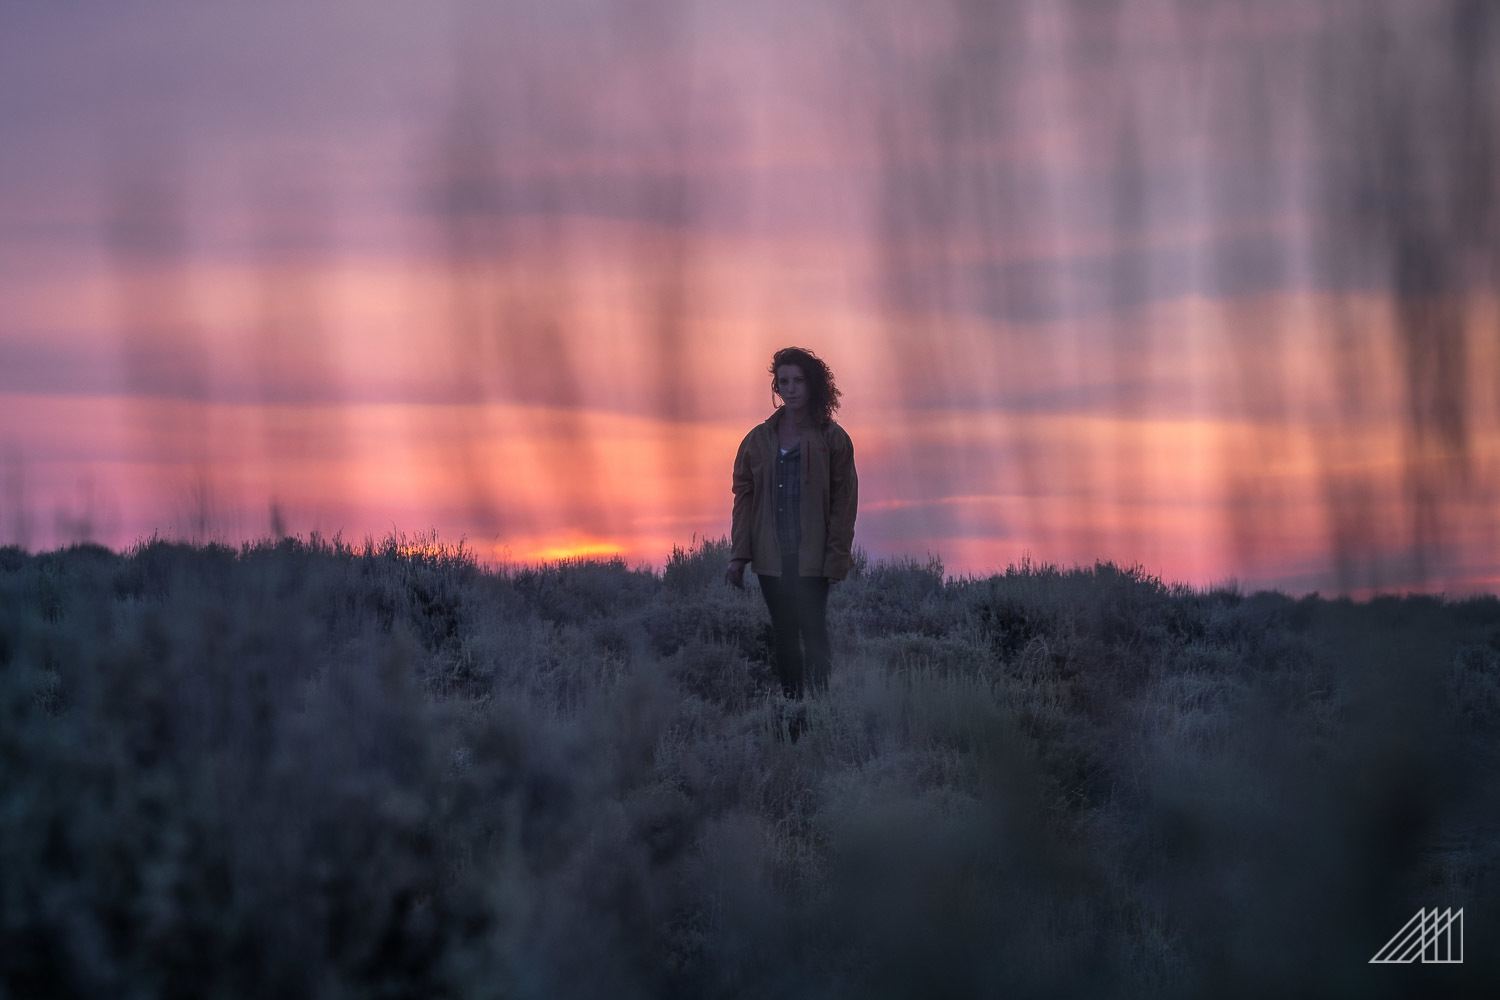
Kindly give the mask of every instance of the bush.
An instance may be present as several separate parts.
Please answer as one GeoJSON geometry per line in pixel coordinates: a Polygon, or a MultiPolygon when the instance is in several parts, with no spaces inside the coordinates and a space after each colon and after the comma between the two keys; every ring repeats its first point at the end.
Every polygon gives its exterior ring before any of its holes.
{"type": "MultiPolygon", "coordinates": [[[[727,541],[695,539],[657,575],[607,559],[489,572],[461,547],[396,536],[356,548],[314,535],[229,549],[150,541],[119,557],[91,546],[34,555],[0,550],[0,995],[574,996],[1201,995],[1229,982],[1260,994],[1379,992],[1363,961],[1417,905],[1478,905],[1494,895],[1495,854],[1475,820],[1492,810],[1500,641],[1494,602],[1393,598],[1366,604],[1169,587],[1138,568],[1017,566],[985,579],[945,580],[940,560],[857,563],[829,597],[836,663],[827,695],[794,707],[772,685],[768,617],[758,594],[722,585],[727,541]]],[[[1458,990],[1479,993],[1487,965],[1454,967],[1458,990]]]]}
{"type": "Polygon", "coordinates": [[[695,534],[687,550],[674,545],[664,568],[663,585],[670,593],[682,595],[702,592],[722,583],[730,559],[731,547],[727,535],[713,540],[705,538],[700,543],[695,534]]]}

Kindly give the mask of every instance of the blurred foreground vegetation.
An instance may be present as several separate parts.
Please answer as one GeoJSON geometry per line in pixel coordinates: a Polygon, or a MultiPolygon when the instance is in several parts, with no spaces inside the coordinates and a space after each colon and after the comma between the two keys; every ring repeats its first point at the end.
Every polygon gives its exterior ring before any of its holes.
{"type": "Polygon", "coordinates": [[[830,592],[834,680],[799,742],[785,740],[786,707],[771,688],[769,620],[751,573],[743,593],[723,583],[723,539],[676,552],[662,575],[601,561],[483,571],[464,549],[394,538],[357,548],[313,537],[231,548],[152,542],[123,555],[88,545],[38,555],[0,548],[0,996],[645,997],[829,997],[1390,995],[1496,984],[1497,842],[1496,724],[1500,724],[1500,600],[1404,597],[1361,603],[1167,586],[1137,569],[1018,566],[988,579],[945,581],[940,563],[869,562],[830,592]],[[1467,964],[1397,970],[1365,963],[1418,906],[1468,907],[1467,964]]]}

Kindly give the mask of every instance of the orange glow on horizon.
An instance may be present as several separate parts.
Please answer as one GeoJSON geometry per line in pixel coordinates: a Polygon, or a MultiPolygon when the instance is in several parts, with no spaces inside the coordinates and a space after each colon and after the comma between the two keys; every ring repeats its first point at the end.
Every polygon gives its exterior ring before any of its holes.
{"type": "Polygon", "coordinates": [[[600,539],[575,538],[562,538],[540,543],[535,542],[522,546],[518,553],[512,545],[492,547],[491,551],[497,556],[505,554],[504,562],[534,564],[575,560],[624,558],[629,550],[626,546],[600,539]]]}

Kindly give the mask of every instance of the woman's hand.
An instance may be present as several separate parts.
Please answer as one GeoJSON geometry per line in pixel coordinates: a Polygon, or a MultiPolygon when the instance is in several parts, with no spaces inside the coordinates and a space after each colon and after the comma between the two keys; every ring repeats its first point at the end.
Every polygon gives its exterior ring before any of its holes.
{"type": "Polygon", "coordinates": [[[750,560],[737,559],[729,561],[725,577],[727,583],[739,589],[744,589],[744,570],[750,560]]]}

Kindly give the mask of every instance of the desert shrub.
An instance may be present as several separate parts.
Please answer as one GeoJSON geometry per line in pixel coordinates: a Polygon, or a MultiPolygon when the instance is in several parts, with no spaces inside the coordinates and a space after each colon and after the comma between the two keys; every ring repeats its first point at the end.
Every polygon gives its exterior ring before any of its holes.
{"type": "Polygon", "coordinates": [[[0,573],[12,574],[24,567],[31,557],[26,550],[17,545],[7,544],[0,547],[0,573]]]}
{"type": "Polygon", "coordinates": [[[867,568],[862,580],[866,585],[866,593],[880,593],[881,597],[896,596],[919,599],[941,595],[944,587],[944,570],[941,558],[935,555],[929,555],[926,560],[920,562],[910,557],[902,557],[892,560],[880,560],[872,567],[867,568]]]}
{"type": "MultiPolygon", "coordinates": [[[[1456,622],[1466,627],[1477,626],[1500,626],[1500,597],[1490,594],[1473,596],[1456,600],[1449,606],[1451,614],[1456,622]]],[[[1496,642],[1500,644],[1500,627],[1493,634],[1496,642]]]]}
{"type": "Polygon", "coordinates": [[[89,644],[70,681],[78,688],[67,713],[24,715],[12,729],[3,765],[6,794],[27,805],[24,819],[8,812],[0,824],[0,852],[13,875],[8,890],[19,905],[0,933],[5,943],[0,973],[22,995],[189,994],[214,990],[246,994],[313,991],[332,979],[372,996],[432,987],[461,969],[492,964],[471,915],[484,917],[477,884],[444,882],[444,859],[432,836],[453,818],[445,809],[449,788],[431,757],[443,753],[423,701],[409,686],[411,644],[333,670],[310,688],[312,650],[275,646],[281,623],[248,614],[214,614],[217,605],[188,590],[168,607],[137,610],[122,621],[117,642],[89,644]],[[453,948],[472,949],[455,962],[453,948]]]}
{"type": "Polygon", "coordinates": [[[586,630],[592,638],[593,644],[607,657],[624,661],[642,652],[646,637],[639,613],[629,616],[596,619],[587,625],[586,630]]]}
{"type": "Polygon", "coordinates": [[[753,663],[744,656],[737,647],[708,639],[695,638],[685,643],[663,659],[662,664],[679,688],[725,711],[734,712],[743,711],[756,695],[770,688],[771,674],[765,663],[753,663]]]}
{"type": "MultiPolygon", "coordinates": [[[[4,995],[654,996],[1199,995],[1238,981],[1247,993],[1350,992],[1369,955],[1418,904],[1473,905],[1494,894],[1495,852],[1476,821],[1493,809],[1494,722],[1500,715],[1500,629],[1493,600],[1332,601],[1170,587],[1134,568],[1014,566],[987,579],[946,582],[937,561],[862,564],[829,597],[836,656],[829,694],[793,707],[770,684],[769,620],[759,594],[722,586],[723,539],[678,551],[663,575],[593,561],[493,572],[429,537],[350,545],[314,536],[229,549],[150,541],[119,557],[92,548],[0,556],[0,986],[4,995]],[[787,724],[799,711],[807,726],[794,744],[787,724]]],[[[1484,976],[1477,960],[1454,975],[1484,976]]]]}
{"type": "Polygon", "coordinates": [[[945,583],[942,561],[932,555],[923,563],[907,557],[895,560],[883,560],[864,570],[858,579],[851,577],[830,593],[830,607],[836,599],[841,602],[858,629],[869,634],[885,634],[895,632],[921,632],[934,635],[941,634],[949,618],[949,610],[943,599],[945,583]]]}
{"type": "Polygon", "coordinates": [[[850,569],[846,579],[851,581],[864,579],[868,574],[870,563],[868,552],[861,546],[856,545],[851,548],[850,559],[850,569]]]}
{"type": "Polygon", "coordinates": [[[416,634],[428,650],[437,650],[457,639],[465,625],[466,610],[464,600],[468,589],[463,574],[444,572],[424,562],[418,561],[402,565],[409,620],[416,634]]]}
{"type": "Polygon", "coordinates": [[[1159,578],[1148,574],[1139,566],[1121,568],[1109,562],[1098,562],[1090,569],[1078,569],[1068,575],[1077,580],[1080,600],[1074,609],[1080,630],[1108,646],[1128,646],[1141,640],[1152,623],[1160,620],[1169,600],[1159,578]]]}
{"type": "Polygon", "coordinates": [[[621,613],[645,603],[660,585],[651,572],[628,568],[623,558],[607,559],[578,559],[540,566],[524,566],[511,573],[512,587],[541,618],[556,622],[577,622],[621,613]]]}
{"type": "Polygon", "coordinates": [[[960,632],[934,636],[918,632],[907,632],[898,634],[870,636],[862,645],[865,662],[904,672],[922,672],[937,676],[986,674],[994,663],[993,654],[973,636],[960,632]]]}
{"type": "Polygon", "coordinates": [[[764,661],[771,655],[769,616],[756,586],[748,585],[744,594],[725,586],[696,597],[676,597],[654,603],[643,613],[642,625],[655,653],[661,656],[671,656],[684,645],[695,640],[709,641],[733,647],[741,656],[764,661]]]}
{"type": "Polygon", "coordinates": [[[700,542],[695,535],[687,549],[674,545],[664,567],[663,586],[668,592],[681,595],[701,592],[722,583],[731,553],[729,538],[725,535],[715,539],[704,538],[700,542]]]}
{"type": "MultiPolygon", "coordinates": [[[[981,599],[973,605],[973,615],[978,629],[994,654],[1002,659],[1013,659],[1035,639],[1058,635],[1059,619],[1055,608],[1030,602],[1021,595],[1009,592],[1001,578],[993,577],[983,589],[981,599]]],[[[969,590],[976,591],[980,588],[971,586],[969,590]]]]}
{"type": "Polygon", "coordinates": [[[1472,643],[1463,645],[1453,657],[1447,681],[1451,689],[1458,717],[1474,730],[1493,729],[1500,720],[1500,647],[1492,640],[1484,644],[1472,643]]]}

